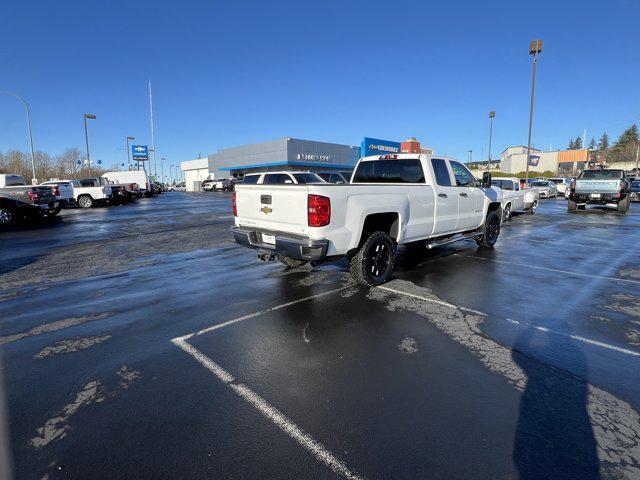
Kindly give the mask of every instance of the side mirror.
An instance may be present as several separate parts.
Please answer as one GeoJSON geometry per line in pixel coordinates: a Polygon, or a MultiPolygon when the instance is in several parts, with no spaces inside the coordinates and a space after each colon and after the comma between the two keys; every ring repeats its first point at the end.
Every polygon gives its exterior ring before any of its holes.
{"type": "Polygon", "coordinates": [[[492,179],[491,174],[490,172],[484,172],[482,178],[482,187],[485,188],[490,188],[492,179]]]}

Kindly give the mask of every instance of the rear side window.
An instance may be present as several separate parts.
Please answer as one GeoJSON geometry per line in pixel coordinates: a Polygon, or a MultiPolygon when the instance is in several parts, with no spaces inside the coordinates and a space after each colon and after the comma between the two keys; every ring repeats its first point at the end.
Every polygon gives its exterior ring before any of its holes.
{"type": "Polygon", "coordinates": [[[5,179],[6,185],[7,187],[14,186],[21,186],[25,185],[25,182],[22,176],[6,176],[5,179]]]}
{"type": "Polygon", "coordinates": [[[329,182],[331,177],[332,177],[332,174],[328,173],[319,173],[318,175],[324,180],[328,182],[329,182]]]}
{"type": "Polygon", "coordinates": [[[433,158],[431,161],[435,176],[436,182],[439,186],[452,186],[450,175],[445,160],[441,159],[433,158]]]}
{"type": "Polygon", "coordinates": [[[583,171],[578,178],[581,179],[605,180],[618,179],[623,179],[623,172],[620,170],[589,170],[587,171],[583,171]]]}
{"type": "Polygon", "coordinates": [[[317,176],[316,174],[310,173],[297,173],[293,174],[298,184],[316,183],[321,182],[322,182],[322,179],[317,176]]]}
{"type": "Polygon", "coordinates": [[[260,175],[249,175],[244,177],[243,184],[257,184],[260,175]]]}
{"type": "Polygon", "coordinates": [[[289,175],[285,174],[265,174],[262,184],[284,184],[289,183],[293,184],[293,181],[289,175]]]}
{"type": "Polygon", "coordinates": [[[396,159],[394,160],[379,160],[360,162],[356,171],[353,177],[353,183],[425,183],[425,179],[419,159],[396,159]]]}

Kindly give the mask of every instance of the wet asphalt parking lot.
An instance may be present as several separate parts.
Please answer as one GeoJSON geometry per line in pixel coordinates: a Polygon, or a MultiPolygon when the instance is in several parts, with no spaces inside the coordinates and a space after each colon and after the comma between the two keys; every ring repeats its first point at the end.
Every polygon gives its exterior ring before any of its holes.
{"type": "Polygon", "coordinates": [[[49,225],[0,231],[0,348],[2,353],[7,434],[13,474],[17,479],[307,478],[640,479],[640,207],[635,203],[627,215],[596,210],[568,214],[564,199],[544,200],[536,215],[518,215],[503,227],[495,250],[480,250],[472,240],[413,255],[401,249],[394,280],[371,291],[353,284],[344,261],[289,270],[278,263],[258,263],[253,252],[234,245],[227,230],[232,223],[230,193],[190,194],[175,192],[129,205],[83,211],[69,210],[49,225]]]}

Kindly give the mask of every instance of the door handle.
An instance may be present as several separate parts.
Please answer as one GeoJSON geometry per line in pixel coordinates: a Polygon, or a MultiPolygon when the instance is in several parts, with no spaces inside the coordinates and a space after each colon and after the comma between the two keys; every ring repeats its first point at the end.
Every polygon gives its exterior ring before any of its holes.
{"type": "Polygon", "coordinates": [[[462,192],[461,191],[460,196],[464,197],[468,197],[468,194],[466,192],[462,192]]]}
{"type": "Polygon", "coordinates": [[[447,194],[443,193],[439,193],[438,196],[439,197],[443,198],[447,198],[447,194]]]}

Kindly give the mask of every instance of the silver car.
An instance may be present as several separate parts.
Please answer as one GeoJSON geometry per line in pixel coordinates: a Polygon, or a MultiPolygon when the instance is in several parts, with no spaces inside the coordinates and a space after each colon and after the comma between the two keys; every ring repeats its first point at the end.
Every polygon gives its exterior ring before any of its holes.
{"type": "Polygon", "coordinates": [[[539,194],[540,198],[550,198],[558,196],[558,191],[556,186],[554,182],[545,180],[538,180],[531,183],[531,188],[537,190],[539,194]]]}

